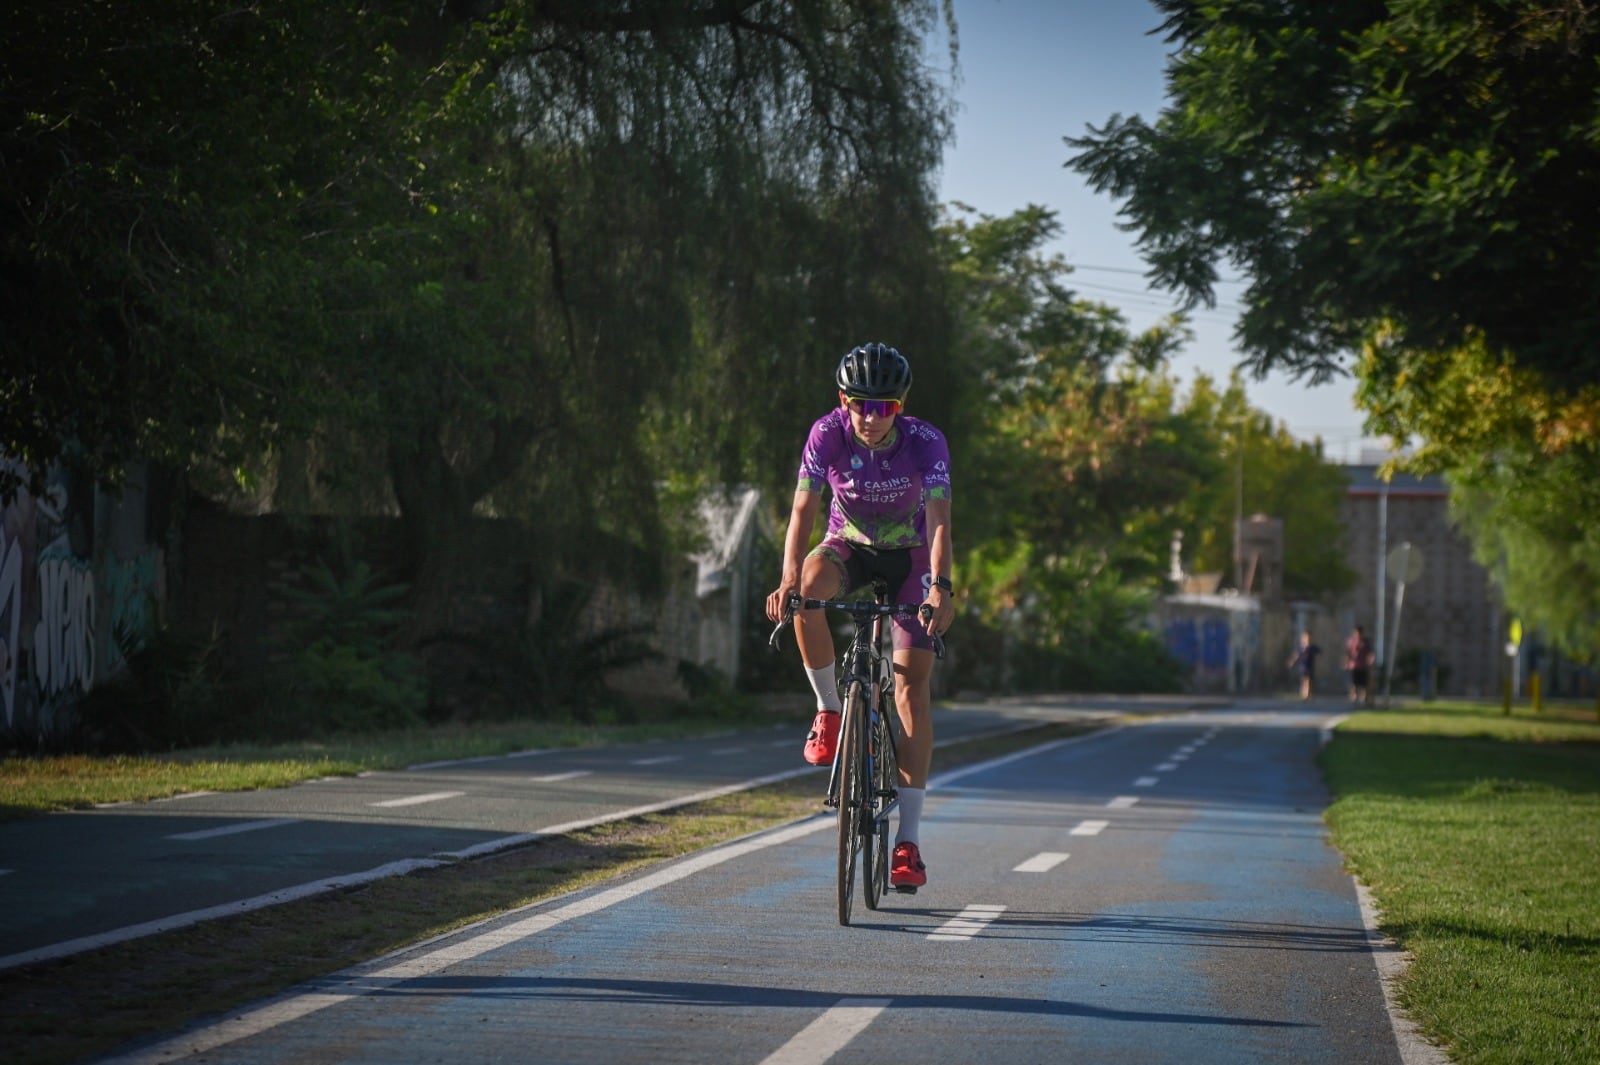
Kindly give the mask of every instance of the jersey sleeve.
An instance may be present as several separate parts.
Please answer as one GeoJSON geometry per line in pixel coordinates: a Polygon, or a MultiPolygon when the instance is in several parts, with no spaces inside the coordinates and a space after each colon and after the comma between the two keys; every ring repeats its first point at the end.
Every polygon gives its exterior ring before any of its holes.
{"type": "Polygon", "coordinates": [[[821,494],[829,485],[828,472],[838,447],[836,434],[830,432],[829,417],[825,416],[814,423],[808,436],[802,455],[797,480],[797,489],[821,494]]]}
{"type": "Polygon", "coordinates": [[[922,439],[923,447],[923,495],[926,500],[949,500],[951,496],[950,462],[948,444],[943,434],[929,426],[925,426],[928,435],[922,439]]]}

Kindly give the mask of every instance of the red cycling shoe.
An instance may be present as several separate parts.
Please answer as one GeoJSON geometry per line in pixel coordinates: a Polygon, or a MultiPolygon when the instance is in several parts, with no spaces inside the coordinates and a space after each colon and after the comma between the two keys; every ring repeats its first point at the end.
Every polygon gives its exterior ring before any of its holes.
{"type": "Polygon", "coordinates": [[[804,748],[805,761],[813,765],[827,765],[833,762],[838,744],[842,715],[837,712],[818,710],[804,748]]]}
{"type": "Polygon", "coordinates": [[[926,868],[921,858],[917,844],[909,842],[898,843],[893,852],[890,874],[890,884],[900,893],[912,894],[927,883],[926,868]]]}

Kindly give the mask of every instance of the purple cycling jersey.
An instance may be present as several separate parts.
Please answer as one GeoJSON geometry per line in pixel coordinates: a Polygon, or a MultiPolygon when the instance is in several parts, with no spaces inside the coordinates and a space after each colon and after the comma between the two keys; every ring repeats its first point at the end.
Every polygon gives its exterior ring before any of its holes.
{"type": "Polygon", "coordinates": [[[873,451],[854,436],[848,412],[838,407],[813,424],[800,464],[798,488],[821,493],[825,484],[832,492],[827,535],[881,549],[906,548],[926,544],[925,500],[950,498],[949,451],[944,435],[929,423],[904,415],[897,416],[888,445],[873,451]]]}

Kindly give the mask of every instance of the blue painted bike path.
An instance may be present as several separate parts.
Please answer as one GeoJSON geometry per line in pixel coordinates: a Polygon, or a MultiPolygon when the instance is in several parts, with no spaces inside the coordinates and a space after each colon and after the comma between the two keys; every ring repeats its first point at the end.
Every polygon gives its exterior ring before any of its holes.
{"type": "MultiPolygon", "coordinates": [[[[782,716],[781,722],[688,739],[586,748],[551,749],[319,780],[283,788],[192,795],[0,822],[0,970],[36,962],[407,871],[469,858],[602,822],[639,815],[792,775],[819,772],[804,764],[800,753],[810,715],[782,716]]],[[[1015,701],[940,708],[936,728],[947,741],[1060,718],[1108,715],[1111,709],[1015,701]]]]}
{"type": "Polygon", "coordinates": [[[834,845],[831,819],[818,817],[520,911],[315,983],[212,1024],[132,1050],[117,1061],[310,1062],[799,1062],[1316,1062],[1394,1065],[1402,1061],[1354,887],[1319,822],[1326,799],[1314,761],[1325,716],[1268,709],[1175,716],[1122,727],[935,778],[922,834],[931,885],[915,896],[890,896],[876,913],[858,904],[853,925],[840,928],[833,912],[834,845]]]}

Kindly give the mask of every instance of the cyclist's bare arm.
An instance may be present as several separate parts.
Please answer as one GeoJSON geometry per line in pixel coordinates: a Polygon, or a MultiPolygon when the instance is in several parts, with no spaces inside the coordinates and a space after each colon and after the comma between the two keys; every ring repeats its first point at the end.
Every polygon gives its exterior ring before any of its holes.
{"type": "MultiPolygon", "coordinates": [[[[951,503],[949,499],[931,499],[926,502],[926,527],[929,544],[930,570],[934,576],[952,577],[953,553],[951,530],[951,503]]],[[[924,620],[925,629],[931,634],[943,634],[954,620],[955,609],[952,595],[936,588],[930,590],[927,601],[933,608],[932,615],[924,620]]]]}
{"type": "Polygon", "coordinates": [[[822,497],[820,493],[801,488],[795,491],[784,547],[781,579],[779,587],[768,596],[767,613],[769,620],[778,623],[784,619],[785,602],[791,592],[799,592],[803,564],[822,497]]]}

